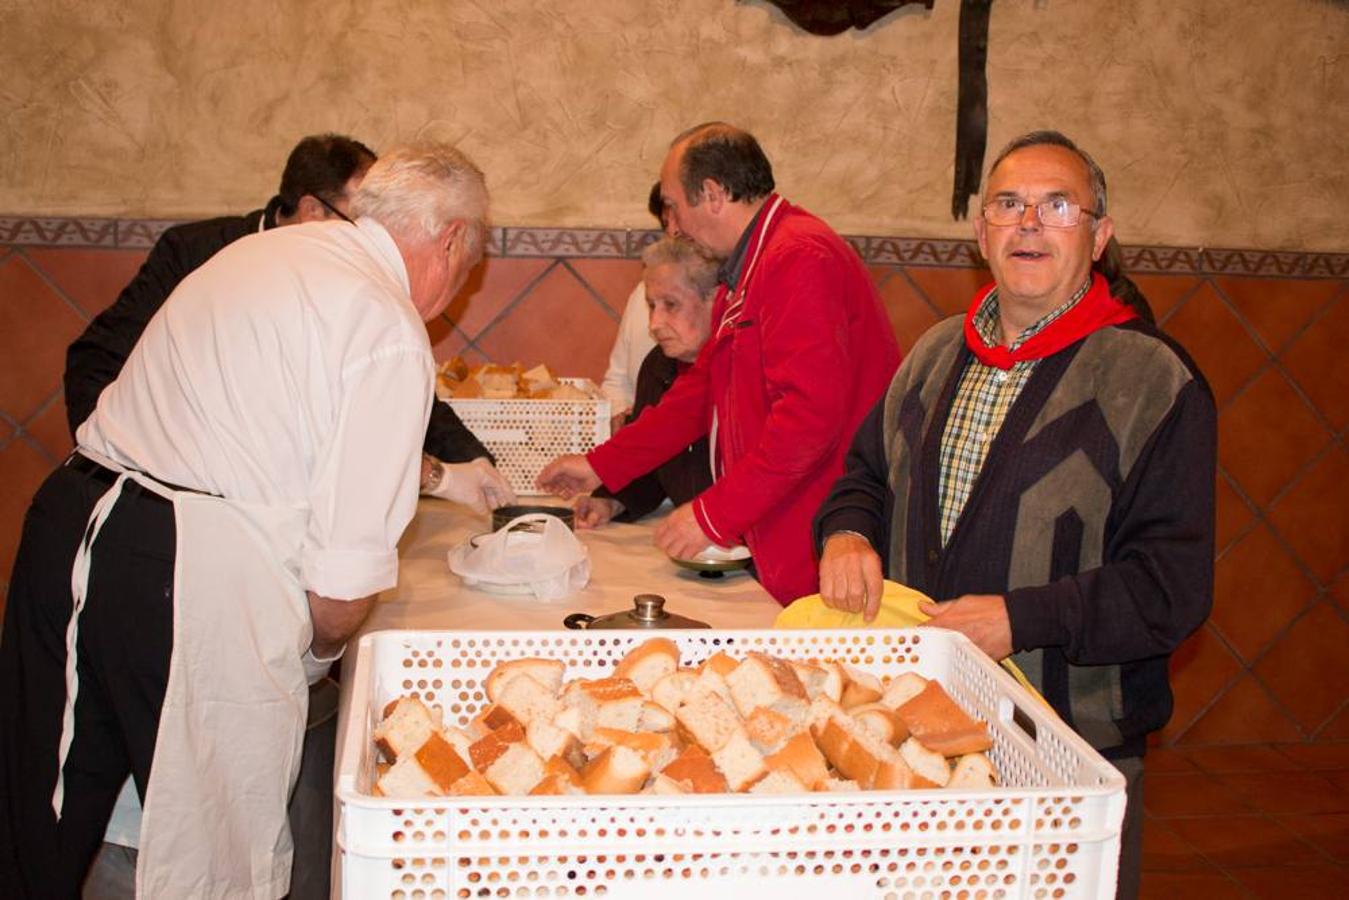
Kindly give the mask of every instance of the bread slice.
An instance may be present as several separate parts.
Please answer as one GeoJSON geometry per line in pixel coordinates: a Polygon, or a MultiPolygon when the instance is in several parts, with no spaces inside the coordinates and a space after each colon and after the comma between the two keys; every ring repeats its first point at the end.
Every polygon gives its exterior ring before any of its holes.
{"type": "Polygon", "coordinates": [[[659,770],[676,757],[680,749],[672,734],[641,731],[624,731],[602,727],[597,727],[584,747],[585,755],[592,759],[613,746],[624,746],[642,754],[646,758],[651,771],[659,770]]]}
{"type": "Polygon", "coordinates": [[[762,754],[771,754],[779,749],[795,734],[802,733],[804,727],[799,720],[794,721],[781,713],[766,707],[757,707],[744,719],[744,725],[751,742],[762,754]]]}
{"type": "Polygon", "coordinates": [[[884,687],[881,681],[876,675],[854,667],[846,665],[842,667],[847,677],[839,703],[845,710],[879,701],[883,695],[884,687]]]}
{"type": "Polygon", "coordinates": [[[800,732],[786,742],[780,750],[765,757],[765,765],[771,771],[790,770],[799,782],[811,790],[820,790],[822,785],[829,777],[827,762],[813,739],[807,732],[800,732]]]}
{"type": "Polygon", "coordinates": [[[651,696],[654,685],[663,678],[674,673],[679,667],[680,653],[677,645],[672,640],[657,637],[647,640],[628,653],[615,667],[613,676],[630,679],[645,696],[651,696]]]}
{"type": "Polygon", "coordinates": [[[974,753],[961,756],[956,761],[946,787],[951,788],[972,789],[981,790],[996,786],[998,782],[997,771],[985,753],[974,753]]]}
{"type": "Polygon", "coordinates": [[[663,768],[657,778],[669,781],[670,785],[661,784],[658,793],[724,793],[728,791],[726,780],[708,754],[696,745],[687,745],[678,756],[663,768]],[[665,790],[672,786],[679,790],[665,790]]]}
{"type": "Polygon", "coordinates": [[[511,724],[523,725],[515,716],[497,704],[490,704],[470,721],[467,732],[473,740],[477,740],[501,728],[511,724]]]}
{"type": "Polygon", "coordinates": [[[806,691],[792,666],[785,661],[757,652],[750,652],[745,660],[723,677],[730,691],[732,700],[742,717],[747,717],[756,709],[762,707],[773,709],[797,721],[802,721],[809,702],[806,691]]]}
{"type": "Polygon", "coordinates": [[[673,713],[657,703],[647,700],[643,705],[638,727],[639,731],[669,732],[675,728],[676,723],[673,713]]]}
{"type": "Polygon", "coordinates": [[[944,787],[949,783],[951,776],[950,768],[944,756],[924,746],[917,738],[911,737],[901,744],[899,751],[905,762],[911,768],[914,778],[914,787],[944,787]]]}
{"type": "Polygon", "coordinates": [[[589,740],[595,727],[605,727],[634,732],[639,725],[646,700],[633,682],[626,678],[609,677],[595,680],[579,680],[571,682],[562,690],[562,701],[564,706],[577,708],[579,712],[579,735],[582,741],[589,740]]]}
{"type": "Polygon", "coordinates": [[[524,741],[507,744],[502,752],[487,766],[480,770],[486,779],[499,793],[517,796],[527,795],[544,777],[544,762],[524,741]]]}
{"type": "Polygon", "coordinates": [[[697,670],[682,668],[661,678],[653,684],[650,694],[651,699],[672,714],[692,691],[699,682],[699,674],[697,670]]]}
{"type": "Polygon", "coordinates": [[[499,687],[495,705],[509,714],[526,726],[536,720],[550,721],[560,710],[560,705],[553,692],[527,673],[520,673],[499,687]]]}
{"type": "Polygon", "coordinates": [[[582,784],[588,794],[632,794],[640,791],[651,771],[651,766],[643,754],[621,744],[614,744],[590,762],[581,772],[582,784]]]}
{"type": "Polygon", "coordinates": [[[764,776],[752,784],[749,788],[749,793],[756,794],[792,794],[807,793],[811,790],[800,781],[791,769],[783,769],[777,770],[770,768],[764,776]]]}
{"type": "Polygon", "coordinates": [[[546,761],[558,756],[574,767],[584,765],[586,758],[580,741],[572,732],[553,723],[542,719],[535,719],[525,727],[526,743],[542,758],[546,761]]]}
{"type": "Polygon", "coordinates": [[[452,726],[448,726],[441,729],[440,734],[455,750],[463,760],[471,760],[471,745],[482,736],[474,737],[463,729],[452,726]]]}
{"type": "Polygon", "coordinates": [[[470,761],[474,769],[485,773],[492,763],[505,752],[506,748],[512,744],[525,742],[526,736],[523,728],[517,721],[485,735],[470,746],[470,761]]]}
{"type": "Polygon", "coordinates": [[[721,748],[710,754],[711,758],[725,778],[729,790],[736,792],[744,790],[764,776],[768,771],[762,755],[750,742],[742,728],[733,732],[721,748]]]}
{"type": "Polygon", "coordinates": [[[725,746],[733,735],[742,735],[748,741],[743,725],[730,704],[718,694],[710,692],[696,692],[683,703],[675,713],[678,731],[685,740],[696,744],[711,755],[725,746]]]}
{"type": "Polygon", "coordinates": [[[897,709],[922,691],[927,683],[927,679],[913,672],[907,672],[894,677],[887,682],[880,702],[893,709],[897,709]]]}
{"type": "Polygon", "coordinates": [[[497,793],[495,789],[482,774],[474,769],[454,783],[447,794],[453,796],[491,796],[497,793]]]}
{"type": "Polygon", "coordinates": [[[437,726],[430,710],[420,699],[404,695],[386,706],[384,717],[373,733],[374,742],[386,760],[392,762],[416,752],[435,731],[437,726]]]}
{"type": "Polygon", "coordinates": [[[487,678],[484,686],[489,699],[495,702],[506,684],[519,675],[525,674],[544,687],[549,694],[556,695],[560,690],[566,667],[564,662],[560,660],[530,657],[499,663],[487,678]]]}
{"type": "Polygon", "coordinates": [[[530,792],[531,795],[577,795],[586,793],[580,774],[570,762],[560,757],[553,757],[545,763],[543,777],[530,792]]]}
{"type": "Polygon", "coordinates": [[[854,707],[848,711],[858,723],[884,741],[892,746],[897,746],[909,736],[909,730],[902,717],[894,710],[882,703],[877,702],[854,707]]]}
{"type": "Polygon", "coordinates": [[[897,710],[912,735],[920,740],[924,746],[945,756],[956,756],[985,751],[992,747],[992,741],[986,725],[970,717],[946,692],[939,683],[934,680],[928,682],[921,691],[897,710]]]}
{"type": "Polygon", "coordinates": [[[432,733],[416,752],[402,758],[387,771],[376,785],[383,796],[396,797],[442,796],[449,792],[451,786],[470,771],[468,764],[461,759],[450,744],[437,733],[432,733]]]}
{"type": "Polygon", "coordinates": [[[844,777],[856,781],[863,789],[892,789],[910,787],[911,779],[901,756],[895,749],[858,723],[844,711],[834,710],[823,722],[812,726],[812,735],[824,756],[844,777]]]}
{"type": "Polygon", "coordinates": [[[819,790],[829,792],[856,792],[861,790],[860,786],[857,782],[850,779],[843,779],[832,777],[828,777],[819,790]]]}

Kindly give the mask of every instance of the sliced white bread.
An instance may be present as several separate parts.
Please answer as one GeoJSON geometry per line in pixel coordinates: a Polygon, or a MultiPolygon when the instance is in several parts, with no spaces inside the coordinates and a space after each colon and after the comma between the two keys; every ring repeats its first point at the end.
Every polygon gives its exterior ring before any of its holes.
{"type": "Polygon", "coordinates": [[[912,771],[915,780],[914,787],[945,787],[950,780],[951,772],[945,757],[941,754],[926,747],[916,738],[911,737],[901,744],[899,751],[905,762],[912,771]]]}
{"type": "Polygon", "coordinates": [[[909,736],[908,727],[896,711],[878,702],[854,707],[848,711],[857,722],[881,739],[892,746],[897,746],[909,736]]]}
{"type": "Polygon", "coordinates": [[[884,687],[878,676],[852,666],[844,665],[842,667],[847,677],[839,703],[845,710],[879,701],[883,695],[884,687]]]}
{"type": "Polygon", "coordinates": [[[743,729],[734,732],[721,748],[710,754],[713,761],[726,780],[729,791],[736,792],[744,790],[764,776],[767,772],[763,756],[749,741],[743,729]]]}
{"type": "Polygon", "coordinates": [[[774,769],[770,768],[765,775],[750,786],[748,792],[754,794],[793,794],[806,793],[811,790],[800,781],[791,769],[774,769]]]}
{"type": "Polygon", "coordinates": [[[586,759],[581,742],[572,732],[553,723],[542,719],[536,719],[525,727],[526,742],[542,759],[549,760],[557,756],[573,766],[583,765],[586,759]]]}
{"type": "Polygon", "coordinates": [[[792,666],[785,661],[757,652],[750,652],[745,660],[723,677],[731,693],[732,700],[741,716],[746,718],[756,709],[761,707],[773,709],[799,721],[809,703],[806,691],[792,666]]]}
{"type": "Polygon", "coordinates": [[[655,702],[672,714],[690,693],[699,682],[699,674],[697,670],[684,668],[665,676],[654,683],[650,693],[651,701],[655,702]]]}
{"type": "Polygon", "coordinates": [[[597,727],[584,747],[586,757],[591,760],[612,746],[621,745],[640,753],[647,759],[649,767],[654,771],[662,768],[677,756],[681,747],[670,732],[624,731],[602,727],[597,727]]]}
{"type": "Polygon", "coordinates": [[[499,688],[494,704],[526,726],[536,720],[550,721],[562,707],[551,690],[527,673],[520,673],[499,688]]]}
{"type": "Polygon", "coordinates": [[[922,691],[927,683],[927,679],[913,672],[907,672],[894,677],[887,682],[881,701],[885,705],[893,709],[897,709],[922,691]]]}
{"type": "Polygon", "coordinates": [[[388,770],[377,784],[382,795],[392,797],[442,796],[449,792],[451,786],[470,771],[469,766],[438,733],[432,733],[416,752],[401,759],[388,770]]]}
{"type": "Polygon", "coordinates": [[[920,740],[925,747],[949,757],[985,751],[993,746],[986,724],[969,717],[934,679],[924,686],[923,690],[897,709],[897,713],[908,727],[910,734],[920,740]]]}
{"type": "Polygon", "coordinates": [[[417,698],[404,695],[386,706],[384,717],[374,730],[373,735],[374,742],[387,761],[394,762],[406,755],[416,752],[437,728],[430,709],[417,698]]]}
{"type": "Polygon", "coordinates": [[[484,686],[489,699],[495,702],[504,686],[511,680],[521,674],[526,674],[544,687],[549,694],[556,695],[560,690],[566,667],[562,660],[531,658],[512,660],[498,664],[487,678],[484,686]]]}
{"type": "Polygon", "coordinates": [[[461,778],[452,785],[448,793],[451,796],[491,796],[497,793],[495,789],[482,774],[473,769],[461,778]]]}
{"type": "Polygon", "coordinates": [[[718,694],[710,692],[695,692],[676,710],[677,731],[684,740],[696,744],[710,754],[722,748],[734,735],[745,735],[744,727],[732,706],[718,694]]]}
{"type": "Polygon", "coordinates": [[[677,645],[672,640],[657,637],[647,640],[628,653],[615,667],[613,676],[630,679],[645,696],[651,696],[655,683],[661,679],[674,673],[679,667],[680,652],[677,645]]]}
{"type": "Polygon", "coordinates": [[[643,731],[668,732],[675,728],[676,723],[673,713],[661,705],[652,701],[647,701],[643,704],[638,726],[638,730],[643,731]]]}
{"type": "Polygon", "coordinates": [[[620,744],[614,744],[590,762],[581,772],[582,784],[588,794],[632,794],[640,791],[651,772],[651,767],[642,753],[620,744]]]}
{"type": "Polygon", "coordinates": [[[775,753],[794,734],[802,733],[804,726],[781,713],[766,707],[757,707],[744,719],[744,725],[751,742],[763,754],[775,753]]]}
{"type": "Polygon", "coordinates": [[[827,762],[812,737],[807,732],[799,732],[785,743],[778,751],[765,757],[765,766],[771,770],[789,769],[800,783],[812,790],[819,790],[829,776],[827,762]]]}
{"type": "Polygon", "coordinates": [[[992,763],[984,753],[974,753],[961,756],[955,762],[947,788],[953,788],[981,790],[996,786],[998,782],[996,771],[992,763]]]}
{"type": "Polygon", "coordinates": [[[708,754],[696,745],[690,744],[683,749],[678,756],[662,769],[659,777],[666,779],[679,788],[678,793],[725,793],[728,789],[726,780],[708,754]]]}

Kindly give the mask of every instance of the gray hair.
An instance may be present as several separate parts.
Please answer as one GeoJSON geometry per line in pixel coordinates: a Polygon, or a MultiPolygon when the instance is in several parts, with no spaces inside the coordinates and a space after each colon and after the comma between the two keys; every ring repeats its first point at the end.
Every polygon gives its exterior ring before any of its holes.
{"type": "Polygon", "coordinates": [[[1106,181],[1102,170],[1092,157],[1062,133],[1052,130],[1037,130],[1022,135],[1009,142],[999,153],[988,170],[990,177],[1001,162],[1014,152],[1034,146],[1055,146],[1067,149],[1079,157],[1087,168],[1090,188],[1094,198],[1095,208],[1087,211],[1095,213],[1094,227],[1099,218],[1107,214],[1107,196],[1106,181]]]}
{"type": "Polygon", "coordinates": [[[710,300],[717,288],[719,262],[696,244],[686,238],[666,236],[646,247],[642,254],[643,266],[648,269],[661,265],[673,265],[679,269],[690,288],[703,300],[710,300]]]}
{"type": "Polygon", "coordinates": [[[474,257],[480,251],[487,227],[488,197],[483,174],[465,154],[450,145],[428,142],[398,147],[383,156],[369,168],[351,202],[352,217],[371,216],[395,234],[413,241],[429,241],[450,222],[461,219],[468,225],[467,238],[474,257]]]}

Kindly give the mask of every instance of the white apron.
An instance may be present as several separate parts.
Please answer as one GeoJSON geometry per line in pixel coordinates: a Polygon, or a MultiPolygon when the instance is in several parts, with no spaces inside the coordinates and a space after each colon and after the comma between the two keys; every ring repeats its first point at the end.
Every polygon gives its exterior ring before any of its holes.
{"type": "MultiPolygon", "coordinates": [[[[62,766],[73,735],[73,709],[78,690],[75,650],[90,562],[99,530],[128,479],[173,501],[176,525],[172,656],[140,831],[136,886],[140,898],[277,898],[288,892],[293,848],[285,809],[298,772],[308,704],[307,650],[313,633],[305,593],[295,575],[306,516],[302,510],[242,504],[207,495],[174,491],[135,472],[123,473],[95,508],[71,576],[76,605],[67,637],[67,705],[61,745],[62,766]]],[[[63,786],[59,779],[53,801],[59,817],[63,786]]],[[[116,465],[80,450],[111,469],[116,465]]],[[[316,679],[328,664],[314,666],[316,679]]]]}

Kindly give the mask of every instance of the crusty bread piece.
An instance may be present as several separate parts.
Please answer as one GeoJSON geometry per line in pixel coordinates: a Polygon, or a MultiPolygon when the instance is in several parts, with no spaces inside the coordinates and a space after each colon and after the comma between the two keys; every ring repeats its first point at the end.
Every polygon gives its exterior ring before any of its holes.
{"type": "Polygon", "coordinates": [[[373,738],[376,745],[387,761],[394,762],[406,755],[416,752],[437,728],[431,711],[420,699],[410,696],[403,696],[387,705],[383,719],[374,729],[373,738]]]}
{"type": "MultiPolygon", "coordinates": [[[[825,696],[836,703],[841,702],[843,691],[848,679],[843,667],[840,663],[830,660],[812,660],[811,662],[823,670],[825,674],[824,680],[820,687],[818,696],[825,696]]],[[[812,700],[817,698],[812,696],[812,700]]]]}
{"type": "Polygon", "coordinates": [[[922,691],[927,683],[927,679],[913,672],[906,672],[894,677],[888,681],[880,702],[893,709],[897,709],[922,691]]]}
{"type": "Polygon", "coordinates": [[[852,666],[844,665],[843,670],[847,677],[839,703],[845,710],[879,701],[883,695],[884,687],[880,679],[873,674],[852,666]]]}
{"type": "Polygon", "coordinates": [[[566,665],[560,660],[529,657],[499,663],[488,676],[484,686],[489,699],[496,702],[502,689],[509,681],[522,674],[528,675],[545,688],[548,693],[556,696],[561,687],[566,665]]]}
{"type": "Polygon", "coordinates": [[[957,756],[984,751],[992,748],[992,741],[986,725],[970,717],[946,692],[939,683],[934,680],[928,682],[920,693],[898,708],[897,712],[908,727],[911,734],[920,740],[924,746],[945,756],[957,756]]]}
{"type": "Polygon", "coordinates": [[[862,726],[844,711],[838,710],[831,713],[822,724],[812,726],[812,734],[822,753],[844,777],[857,781],[863,789],[909,787],[911,781],[899,753],[895,749],[862,726]]]}
{"type": "Polygon", "coordinates": [[[833,777],[829,777],[824,782],[820,790],[831,792],[856,792],[861,790],[860,786],[857,782],[850,779],[841,779],[833,777]]]}
{"type": "Polygon", "coordinates": [[[461,778],[452,785],[448,793],[451,796],[491,796],[497,793],[495,789],[483,775],[475,770],[470,770],[470,772],[461,778]]]}
{"type": "Polygon", "coordinates": [[[385,773],[377,785],[382,795],[392,797],[444,796],[454,783],[470,771],[469,767],[438,733],[432,733],[415,753],[403,757],[385,773]]]}
{"type": "Polygon", "coordinates": [[[485,773],[492,763],[513,743],[525,743],[525,733],[523,727],[516,721],[492,732],[470,745],[470,761],[474,769],[485,773]]]}
{"type": "Polygon", "coordinates": [[[973,789],[981,790],[996,786],[998,782],[996,771],[988,757],[983,753],[965,754],[957,759],[946,787],[950,788],[973,789]]]}
{"type": "Polygon", "coordinates": [[[770,768],[764,776],[756,781],[749,787],[748,792],[754,794],[791,794],[806,793],[811,790],[800,781],[791,769],[783,769],[777,770],[770,768]]]}
{"type": "Polygon", "coordinates": [[[583,390],[573,385],[564,383],[548,389],[542,392],[546,399],[557,400],[589,400],[593,398],[583,390]]]}
{"type": "Polygon", "coordinates": [[[740,665],[739,661],[724,651],[718,651],[707,658],[699,667],[700,671],[704,669],[711,669],[724,678],[727,675],[740,665]]]}
{"type": "Polygon", "coordinates": [[[497,704],[490,704],[478,713],[470,722],[467,728],[468,735],[475,741],[499,729],[512,724],[524,726],[515,716],[497,704]]]}
{"type": "Polygon", "coordinates": [[[745,736],[748,743],[742,723],[729,703],[718,694],[709,692],[696,692],[685,701],[676,712],[677,730],[686,741],[695,743],[711,755],[726,745],[733,735],[745,736]]]}
{"type": "Polygon", "coordinates": [[[791,665],[784,661],[753,650],[736,668],[723,676],[731,693],[732,700],[741,716],[746,718],[757,708],[764,707],[773,709],[798,722],[802,719],[809,702],[805,690],[791,665]]]}
{"type": "Polygon", "coordinates": [[[674,729],[676,723],[673,713],[657,703],[647,700],[643,705],[638,727],[639,731],[667,732],[674,729]]]}
{"type": "Polygon", "coordinates": [[[440,363],[437,367],[437,373],[457,381],[461,381],[467,378],[469,374],[469,368],[464,360],[460,356],[455,355],[440,363]]]}
{"type": "Polygon", "coordinates": [[[523,389],[531,393],[535,393],[549,390],[559,385],[553,374],[545,364],[541,363],[533,368],[520,373],[520,381],[523,389]]]}
{"type": "Polygon", "coordinates": [[[589,794],[631,794],[640,791],[651,771],[651,767],[644,754],[621,744],[614,744],[590,762],[581,772],[582,784],[589,794]]]}
{"type": "Polygon", "coordinates": [[[950,781],[951,771],[945,757],[941,754],[926,747],[915,737],[911,737],[901,744],[899,751],[905,762],[912,771],[915,783],[913,787],[943,787],[950,781]]]}
{"type": "Polygon", "coordinates": [[[881,739],[892,746],[897,746],[910,735],[908,727],[896,711],[878,702],[854,707],[848,711],[857,722],[881,739]]]}
{"type": "Polygon", "coordinates": [[[696,745],[691,744],[684,747],[678,756],[662,769],[658,778],[666,779],[679,788],[678,793],[724,793],[728,790],[726,780],[708,754],[696,745]]]}
{"type": "Polygon", "coordinates": [[[440,734],[455,750],[461,758],[467,761],[471,760],[471,746],[481,735],[477,737],[471,736],[466,730],[453,726],[448,726],[441,729],[440,734]]]}
{"type": "Polygon", "coordinates": [[[762,754],[771,754],[780,749],[792,735],[802,732],[804,726],[781,713],[767,707],[757,707],[744,720],[745,729],[752,743],[762,754]]]}
{"type": "Polygon", "coordinates": [[[672,734],[646,731],[625,731],[603,727],[596,727],[591,738],[584,746],[585,756],[592,759],[613,746],[620,745],[641,753],[647,760],[651,770],[659,770],[676,757],[680,748],[672,734]]]}
{"type": "Polygon", "coordinates": [[[559,711],[561,707],[553,692],[527,673],[520,673],[498,687],[495,705],[508,713],[521,723],[527,725],[536,720],[550,721],[559,711]]]}
{"type": "Polygon", "coordinates": [[[672,714],[692,691],[699,680],[698,670],[682,668],[655,681],[650,693],[652,701],[660,705],[672,714]]]}
{"type": "Polygon", "coordinates": [[[463,381],[453,382],[447,385],[451,397],[458,399],[481,399],[485,395],[480,383],[474,379],[468,379],[463,381]]]}
{"type": "Polygon", "coordinates": [[[677,645],[669,639],[657,637],[649,639],[631,650],[615,667],[613,676],[631,680],[644,695],[651,696],[653,688],[657,681],[675,672],[679,667],[680,652],[677,645]]]}
{"type": "Polygon", "coordinates": [[[826,761],[812,737],[807,732],[800,732],[784,744],[780,750],[765,757],[765,765],[771,771],[789,769],[800,783],[812,790],[819,790],[821,785],[828,777],[828,769],[826,761]]]}
{"type": "Polygon", "coordinates": [[[725,778],[729,790],[737,792],[744,790],[765,775],[767,771],[762,754],[753,747],[742,728],[733,732],[721,748],[711,753],[711,758],[725,778]]]}
{"type": "Polygon", "coordinates": [[[583,765],[586,759],[581,743],[573,733],[549,721],[542,719],[535,719],[525,727],[526,741],[539,756],[547,761],[558,756],[574,767],[583,765]]]}
{"type": "Polygon", "coordinates": [[[515,397],[518,389],[520,370],[518,363],[513,366],[507,366],[495,364],[488,364],[481,367],[474,376],[483,389],[483,396],[489,399],[507,399],[515,397]]]}
{"type": "Polygon", "coordinates": [[[566,685],[561,693],[564,706],[578,708],[580,737],[583,741],[589,740],[594,728],[607,727],[627,731],[637,730],[646,700],[631,679],[610,677],[593,680],[576,680],[566,685]]]}
{"type": "Polygon", "coordinates": [[[650,778],[646,787],[643,788],[642,793],[666,796],[682,795],[694,792],[686,789],[683,784],[672,779],[661,773],[657,773],[650,778]]]}
{"type": "Polygon", "coordinates": [[[553,757],[545,763],[543,777],[531,791],[531,795],[574,795],[586,793],[580,774],[570,762],[560,757],[553,757]]]}

